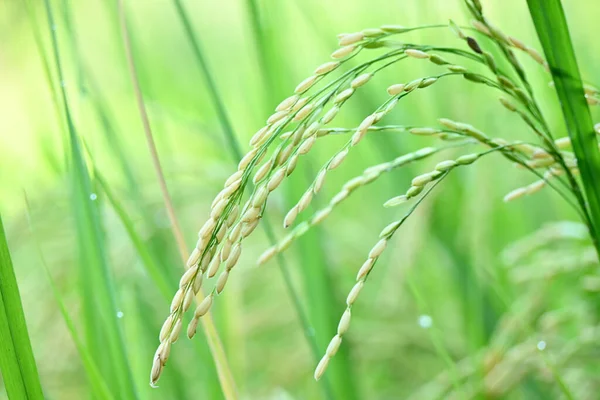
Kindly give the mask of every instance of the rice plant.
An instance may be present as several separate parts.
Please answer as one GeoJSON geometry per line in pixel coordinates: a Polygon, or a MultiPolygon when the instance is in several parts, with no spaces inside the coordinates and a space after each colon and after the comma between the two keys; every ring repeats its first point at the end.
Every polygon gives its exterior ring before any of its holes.
{"type": "MultiPolygon", "coordinates": [[[[313,147],[330,135],[348,135],[349,139],[317,172],[312,183],[285,216],[283,226],[291,229],[290,234],[264,252],[257,262],[261,265],[288,248],[294,240],[325,220],[335,207],[356,191],[376,180],[385,172],[428,157],[446,148],[478,146],[483,149],[440,162],[432,170],[415,177],[408,188],[383,204],[389,208],[412,203],[404,216],[384,227],[357,273],[356,283],[349,292],[337,330],[315,370],[314,378],[320,380],[339,348],[350,326],[353,306],[378,260],[398,230],[437,185],[457,168],[470,166],[493,153],[500,153],[508,162],[532,173],[537,180],[524,187],[515,188],[503,198],[506,202],[537,193],[546,187],[557,192],[578,212],[593,238],[597,229],[595,179],[600,164],[594,161],[600,156],[596,137],[590,143],[591,121],[587,107],[580,107],[580,112],[589,118],[578,118],[574,111],[565,107],[565,117],[574,127],[569,126],[570,137],[553,134],[537,103],[531,86],[516,54],[521,51],[553,75],[556,85],[561,87],[566,79],[570,88],[569,97],[559,92],[563,104],[597,104],[599,91],[591,85],[584,91],[574,72],[577,64],[563,65],[560,57],[548,64],[538,51],[502,31],[488,20],[479,1],[467,0],[466,4],[473,18],[471,27],[461,27],[451,20],[447,28],[457,37],[456,48],[402,42],[402,35],[415,30],[440,29],[439,25],[408,28],[394,24],[338,35],[340,48],[330,54],[333,60],[318,66],[311,75],[299,83],[291,96],[283,100],[249,141],[251,148],[241,160],[236,171],[225,181],[223,190],[215,197],[207,220],[198,233],[198,241],[186,264],[187,270],[182,277],[170,307],[170,312],[159,334],[160,345],[155,354],[150,379],[151,385],[157,382],[171,353],[171,345],[178,340],[182,330],[184,314],[190,309],[195,295],[206,282],[211,285],[208,294],[195,309],[187,328],[187,337],[194,337],[200,319],[208,312],[223,291],[240,257],[245,239],[257,228],[265,212],[269,196],[294,172],[313,147]],[[385,117],[410,100],[411,93],[432,87],[445,79],[463,79],[471,84],[484,85],[497,93],[500,104],[510,112],[518,114],[528,132],[519,142],[488,134],[467,123],[441,118],[432,126],[385,125],[385,117]],[[300,222],[296,222],[325,184],[326,180],[368,136],[389,132],[427,136],[440,147],[427,147],[366,169],[363,174],[347,182],[325,207],[300,222]],[[441,72],[406,82],[399,82],[388,87],[386,99],[354,128],[334,127],[334,120],[347,101],[385,69],[411,58],[439,66],[441,72]],[[586,169],[583,186],[586,190],[587,202],[577,177],[581,167],[586,169]],[[344,68],[354,58],[367,58],[353,67],[344,68]],[[492,48],[500,49],[499,57],[492,54],[492,48]],[[575,153],[571,151],[571,139],[575,144],[575,153]],[[368,57],[375,50],[383,53],[368,57]],[[587,146],[579,141],[585,136],[587,146]]],[[[555,51],[551,36],[547,41],[547,51],[555,51]]],[[[532,9],[547,7],[530,2],[532,9]]],[[[541,32],[549,32],[549,21],[541,32]]],[[[565,35],[566,27],[556,35],[565,35]]]]}
{"type": "MultiPolygon", "coordinates": [[[[23,129],[0,146],[0,173],[6,190],[1,198],[12,258],[0,223],[0,310],[5,323],[0,324],[0,397],[20,398],[299,398],[360,399],[548,398],[593,399],[600,390],[598,353],[600,190],[599,114],[600,92],[593,79],[594,63],[584,24],[577,24],[571,38],[560,0],[527,0],[528,10],[476,0],[404,2],[399,13],[395,4],[352,2],[344,4],[254,1],[203,4],[182,0],[167,2],[78,2],[47,0],[6,5],[6,17],[0,17],[0,33],[11,31],[7,60],[23,47],[24,76],[16,96],[8,73],[5,105],[10,111],[15,98],[27,97],[26,124],[7,111],[4,131],[23,129]],[[307,71],[305,67],[327,49],[331,57],[307,71]],[[342,26],[350,31],[337,35],[338,47],[331,52],[332,30],[342,26]],[[513,18],[530,15],[533,25],[513,18]]],[[[569,6],[582,21],[598,7],[569,6]]]]}

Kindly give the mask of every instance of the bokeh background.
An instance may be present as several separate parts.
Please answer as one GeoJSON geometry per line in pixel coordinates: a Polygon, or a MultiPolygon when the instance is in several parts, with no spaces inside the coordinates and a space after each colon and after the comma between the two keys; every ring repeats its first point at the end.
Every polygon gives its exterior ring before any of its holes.
{"type": "MultiPolygon", "coordinates": [[[[557,260],[556,247],[511,269],[502,258],[503,249],[549,222],[578,219],[559,196],[549,191],[505,205],[503,194],[535,178],[495,155],[450,176],[402,227],[373,273],[353,311],[353,324],[325,379],[317,383],[311,378],[316,361],[306,336],[314,337],[321,353],[333,334],[357,270],[383,227],[407,210],[382,208],[388,198],[404,193],[412,177],[460,151],[454,149],[436,158],[392,172],[344,202],[326,223],[301,239],[286,253],[286,267],[311,325],[304,333],[283,280],[282,270],[275,262],[256,269],[255,260],[270,243],[261,229],[251,237],[225,291],[212,309],[242,399],[317,399],[466,398],[469,393],[486,398],[563,398],[565,385],[578,398],[593,398],[600,389],[598,347],[584,340],[594,334],[597,299],[593,285],[582,285],[585,275],[598,270],[594,256],[585,268],[565,267],[578,262],[560,259],[553,268],[544,264],[557,260]],[[576,348],[567,358],[562,351],[570,345],[576,348]]],[[[83,361],[86,354],[96,363],[114,398],[131,398],[115,382],[113,376],[127,371],[140,399],[222,398],[213,364],[202,333],[192,341],[181,339],[174,347],[158,389],[149,388],[148,375],[159,331],[182,268],[151,164],[127,68],[116,3],[96,0],[50,0],[65,76],[64,81],[92,183],[88,200],[73,195],[71,154],[53,58],[50,30],[43,2],[8,0],[0,4],[0,201],[37,363],[48,399],[103,398],[93,391],[83,361]],[[104,335],[114,327],[122,333],[125,353],[118,360],[106,356],[104,335]],[[95,211],[95,226],[84,223],[80,211],[86,202],[95,211]],[[114,296],[116,308],[102,309],[106,296],[114,296]],[[90,231],[99,228],[96,242],[86,242],[90,231]],[[69,330],[59,302],[73,321],[69,330]]],[[[461,0],[447,1],[181,0],[218,94],[242,151],[274,107],[337,48],[336,34],[389,24],[414,25],[446,23],[450,19],[467,26],[470,18],[461,0]]],[[[205,74],[185,32],[175,0],[125,0],[125,7],[137,67],[164,171],[189,247],[224,181],[235,169],[234,157],[205,74]]],[[[412,95],[388,117],[390,123],[432,125],[440,116],[470,123],[494,137],[534,139],[519,120],[500,105],[494,92],[456,77],[412,95]]],[[[344,183],[370,166],[435,142],[430,139],[391,133],[371,135],[329,179],[315,201],[313,211],[326,203],[344,183]]],[[[436,72],[436,67],[410,59],[381,73],[350,100],[334,126],[354,126],[386,99],[385,87],[436,72]]],[[[312,180],[319,167],[346,139],[333,137],[320,140],[314,150],[269,202],[268,215],[278,237],[283,237],[282,218],[312,180]]],[[[566,0],[565,6],[583,76],[600,82],[600,48],[594,30],[600,5],[566,0]]],[[[505,31],[539,48],[525,2],[513,0],[501,2],[483,1],[487,16],[505,31]]],[[[565,135],[549,76],[531,60],[521,57],[546,115],[558,136],[565,135]]],[[[447,28],[414,32],[401,40],[464,47],[447,28]]],[[[578,239],[563,248],[567,255],[584,254],[587,241],[578,239]]]]}

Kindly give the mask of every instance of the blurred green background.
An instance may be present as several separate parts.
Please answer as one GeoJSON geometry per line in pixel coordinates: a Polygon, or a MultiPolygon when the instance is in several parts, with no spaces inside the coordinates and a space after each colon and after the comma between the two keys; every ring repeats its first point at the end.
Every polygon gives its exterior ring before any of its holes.
{"type": "MultiPolygon", "coordinates": [[[[600,349],[583,338],[596,337],[598,297],[593,287],[582,286],[582,276],[597,272],[597,260],[582,268],[526,278],[560,255],[584,254],[585,239],[550,249],[512,270],[507,268],[500,255],[505,246],[551,222],[578,217],[550,190],[507,205],[501,201],[505,193],[535,179],[494,156],[457,172],[444,182],[400,231],[368,281],[354,310],[352,327],[324,380],[317,383],[311,378],[316,362],[276,262],[257,269],[254,261],[270,243],[261,229],[247,241],[240,265],[212,310],[242,398],[286,399],[497,398],[563,398],[569,391],[576,398],[593,398],[600,389],[600,349]],[[570,345],[577,349],[567,357],[561,352],[570,345]],[[559,321],[547,327],[550,316],[559,321]],[[499,372],[489,372],[503,361],[499,372]]],[[[149,388],[148,376],[158,334],[182,270],[148,152],[127,69],[115,1],[57,0],[50,1],[65,76],[64,81],[91,183],[89,198],[73,195],[69,143],[53,58],[50,30],[43,2],[8,0],[0,4],[0,202],[42,384],[48,399],[104,398],[95,391],[81,359],[91,357],[114,398],[134,398],[116,383],[115,376],[131,371],[130,384],[141,399],[223,398],[203,335],[176,343],[158,389],[149,388]],[[122,336],[124,354],[117,358],[105,351],[106,334],[122,336]],[[57,295],[74,324],[69,331],[57,302],[57,295]],[[72,332],[83,342],[78,351],[72,332]]],[[[337,47],[336,34],[389,24],[413,25],[455,22],[466,26],[470,19],[461,1],[423,0],[418,1],[180,0],[184,17],[189,20],[241,150],[279,102],[337,47]]],[[[204,73],[200,67],[174,0],[126,0],[125,7],[137,67],[164,171],[189,246],[193,245],[212,200],[236,165],[204,73]]],[[[388,198],[404,193],[412,177],[460,152],[454,150],[389,174],[340,205],[323,226],[302,238],[286,254],[286,267],[310,321],[309,337],[315,338],[321,354],[333,334],[357,270],[383,227],[406,211],[381,207],[388,198]]],[[[494,92],[456,77],[414,94],[389,116],[390,123],[432,125],[439,116],[469,122],[494,137],[533,139],[519,119],[501,107],[494,92]]],[[[434,143],[430,139],[390,133],[370,136],[339,170],[332,173],[314,205],[323,205],[350,179],[367,167],[434,143]]],[[[351,99],[333,126],[353,127],[387,98],[385,87],[436,72],[436,67],[411,59],[383,71],[351,99]]],[[[282,218],[306,188],[319,168],[346,138],[325,138],[269,202],[268,214],[278,237],[283,237],[282,218]]],[[[600,82],[600,48],[593,32],[600,6],[591,2],[564,2],[583,75],[592,82],[600,82]]],[[[484,2],[487,16],[506,32],[539,49],[524,1],[484,2]]],[[[560,113],[547,75],[531,60],[521,57],[548,119],[561,132],[560,113]]],[[[417,43],[463,46],[448,29],[419,31],[401,39],[417,43]]]]}

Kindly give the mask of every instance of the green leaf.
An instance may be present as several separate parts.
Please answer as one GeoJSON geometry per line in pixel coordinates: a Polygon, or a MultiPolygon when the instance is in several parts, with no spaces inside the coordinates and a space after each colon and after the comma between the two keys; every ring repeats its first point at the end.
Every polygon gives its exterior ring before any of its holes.
{"type": "Polygon", "coordinates": [[[528,6],[551,71],[566,125],[578,163],[587,200],[588,211],[591,215],[590,225],[593,230],[592,234],[596,247],[600,251],[600,246],[598,242],[600,235],[600,186],[597,181],[600,176],[600,154],[589,108],[585,99],[583,85],[571,40],[566,20],[560,0],[528,0],[528,6]]]}
{"type": "Polygon", "coordinates": [[[138,397],[131,371],[120,325],[117,318],[118,303],[114,279],[108,264],[102,223],[99,206],[93,193],[90,175],[81,148],[81,143],[73,120],[65,86],[55,22],[50,1],[46,0],[44,3],[47,16],[53,56],[58,80],[61,84],[59,90],[68,136],[68,165],[72,180],[72,202],[75,217],[76,239],[80,256],[79,269],[79,279],[86,344],[90,350],[95,361],[113,393],[119,393],[121,398],[134,399],[138,397]]]}
{"type": "Polygon", "coordinates": [[[0,215],[0,369],[9,398],[20,399],[44,399],[26,324],[18,287],[3,227],[2,220],[0,215]]]}

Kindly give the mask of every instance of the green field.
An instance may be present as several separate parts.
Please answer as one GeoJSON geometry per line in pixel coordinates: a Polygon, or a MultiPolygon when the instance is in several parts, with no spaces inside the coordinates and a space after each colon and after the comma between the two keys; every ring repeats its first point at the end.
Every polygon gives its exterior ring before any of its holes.
{"type": "MultiPolygon", "coordinates": [[[[0,4],[0,212],[12,263],[0,240],[0,352],[0,399],[268,399],[597,399],[600,392],[600,266],[592,232],[600,232],[600,203],[594,194],[600,180],[600,159],[591,127],[600,121],[600,48],[597,25],[600,3],[564,1],[564,10],[591,112],[569,62],[570,43],[547,3],[531,15],[526,1],[482,1],[485,18],[500,30],[487,35],[473,28],[470,0],[337,1],[295,0],[133,0],[115,1],[85,0],[11,0],[0,4]],[[236,267],[223,278],[203,278],[204,296],[227,279],[191,341],[185,334],[194,309],[184,315],[182,332],[154,389],[148,384],[161,330],[188,258],[225,182],[251,147],[249,142],[278,105],[338,49],[338,33],[367,32],[357,50],[306,93],[334,90],[324,109],[313,107],[306,127],[336,101],[340,112],[319,134],[309,153],[298,158],[297,168],[270,194],[259,227],[246,239],[236,267]],[[314,371],[334,335],[359,271],[385,228],[382,255],[370,253],[374,268],[360,280],[351,325],[321,379],[314,380],[314,371]],[[328,90],[326,84],[346,75],[354,79],[365,72],[376,72],[364,86],[357,80],[348,100],[336,99],[352,79],[328,90]],[[512,42],[502,42],[497,35],[510,35],[549,58],[552,74],[512,42]],[[359,143],[349,145],[353,133],[373,113],[384,113],[359,143]],[[292,234],[290,248],[257,267],[259,256],[292,234]],[[412,83],[421,88],[403,91],[396,106],[389,109],[391,85],[412,83]],[[307,190],[323,183],[294,218],[288,214],[307,190]],[[444,169],[438,163],[477,153],[478,160],[444,169]],[[509,192],[541,180],[539,191],[513,192],[514,201],[502,201],[509,192]],[[526,76],[521,78],[503,52],[513,51],[526,76]],[[511,112],[497,100],[510,92],[519,111],[511,112]],[[22,324],[11,269],[16,276],[27,328],[22,324]],[[326,209],[327,218],[303,232],[318,211],[326,209]],[[417,184],[412,178],[433,171],[432,183],[417,184]],[[403,204],[410,185],[426,189],[403,204]],[[510,77],[517,91],[497,83],[499,75],[510,77]],[[22,358],[30,341],[36,367],[22,358]],[[456,26],[477,44],[458,38],[448,22],[456,26]],[[561,147],[553,140],[569,136],[574,146],[561,147]],[[471,124],[449,128],[440,118],[471,124]],[[570,172],[547,178],[565,165],[570,172]],[[399,51],[371,65],[362,63],[399,51]]],[[[273,136],[263,163],[251,162],[240,207],[270,183],[295,131],[289,139],[273,136]],[[275,151],[275,164],[264,181],[251,182],[255,172],[275,151]]],[[[213,240],[225,231],[225,221],[207,236],[213,240]]]]}

